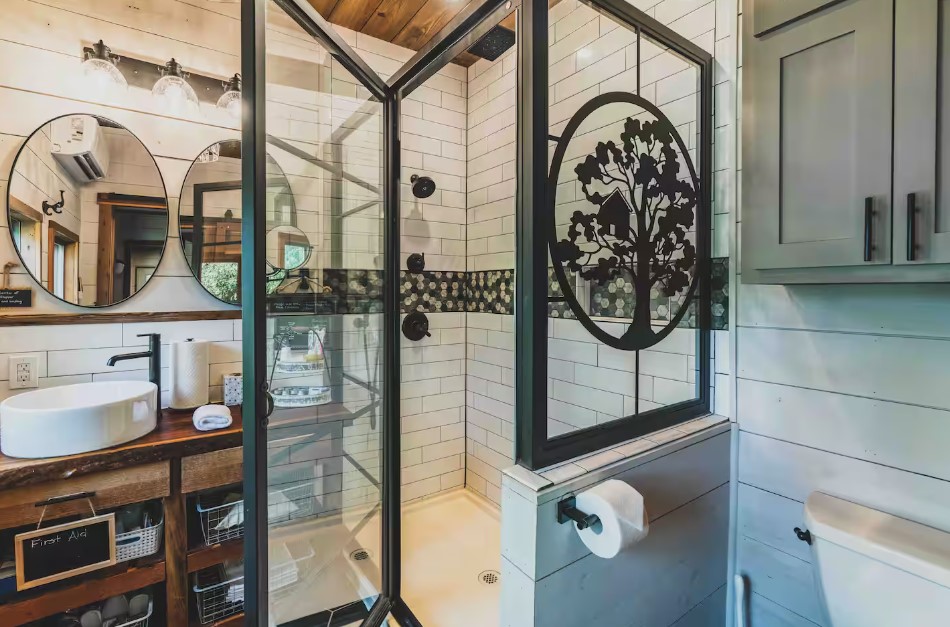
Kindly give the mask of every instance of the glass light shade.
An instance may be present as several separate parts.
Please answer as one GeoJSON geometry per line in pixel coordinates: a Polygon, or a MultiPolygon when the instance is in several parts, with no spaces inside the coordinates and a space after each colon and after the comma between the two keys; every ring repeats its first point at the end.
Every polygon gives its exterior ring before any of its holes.
{"type": "Polygon", "coordinates": [[[112,61],[100,58],[91,57],[82,62],[82,77],[84,89],[88,90],[88,95],[110,98],[121,94],[127,89],[128,85],[125,78],[112,61]]]}
{"type": "Polygon", "coordinates": [[[152,95],[161,102],[161,107],[169,114],[194,114],[198,112],[199,106],[197,95],[192,87],[181,76],[167,75],[159,79],[152,88],[152,95]]]}
{"type": "Polygon", "coordinates": [[[218,162],[220,155],[220,144],[215,144],[200,154],[197,160],[198,163],[209,163],[218,162]]]}
{"type": "Polygon", "coordinates": [[[220,109],[225,110],[231,118],[239,120],[241,117],[241,95],[239,91],[229,90],[220,97],[216,106],[220,109]]]}

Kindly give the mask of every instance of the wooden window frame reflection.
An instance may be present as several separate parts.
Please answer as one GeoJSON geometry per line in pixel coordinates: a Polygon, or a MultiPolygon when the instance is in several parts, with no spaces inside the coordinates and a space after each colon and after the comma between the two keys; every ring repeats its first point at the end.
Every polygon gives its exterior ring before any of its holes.
{"type": "MultiPolygon", "coordinates": [[[[25,225],[32,230],[31,234],[36,244],[36,249],[35,255],[32,261],[35,265],[37,277],[41,276],[42,240],[41,230],[43,222],[43,214],[38,210],[31,207],[16,197],[9,196],[9,213],[11,217],[19,219],[21,223],[21,238],[22,236],[22,229],[25,225]]],[[[18,248],[18,252],[25,263],[24,252],[18,248]]],[[[26,268],[28,272],[33,272],[33,268],[26,268]]]]}
{"type": "Polygon", "coordinates": [[[100,306],[113,304],[114,300],[115,234],[115,212],[117,208],[134,208],[158,210],[164,210],[167,216],[168,207],[166,199],[162,197],[154,197],[109,193],[100,193],[96,196],[99,209],[96,278],[96,304],[100,306]]]}
{"type": "Polygon", "coordinates": [[[50,219],[47,226],[47,288],[49,292],[55,294],[55,245],[59,243],[64,245],[64,261],[63,292],[62,299],[71,302],[78,302],[79,284],[79,250],[80,240],[79,235],[67,228],[57,221],[50,219]]]}

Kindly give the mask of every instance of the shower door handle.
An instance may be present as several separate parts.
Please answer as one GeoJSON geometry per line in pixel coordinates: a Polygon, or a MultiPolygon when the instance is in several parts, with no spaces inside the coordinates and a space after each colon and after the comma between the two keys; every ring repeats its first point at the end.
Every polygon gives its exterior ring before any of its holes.
{"type": "Polygon", "coordinates": [[[269,418],[273,413],[275,409],[275,405],[274,398],[270,391],[268,382],[264,382],[261,387],[263,406],[263,414],[261,417],[261,421],[265,427],[269,422],[269,418]]]}

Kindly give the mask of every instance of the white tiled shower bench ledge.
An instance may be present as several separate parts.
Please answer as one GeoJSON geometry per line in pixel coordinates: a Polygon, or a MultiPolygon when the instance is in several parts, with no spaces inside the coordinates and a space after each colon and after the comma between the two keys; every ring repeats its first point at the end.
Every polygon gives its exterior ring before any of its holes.
{"type": "Polygon", "coordinates": [[[714,414],[710,414],[632,440],[535,471],[516,465],[503,471],[503,485],[510,487],[523,497],[539,504],[555,499],[577,489],[578,485],[588,486],[696,443],[729,430],[729,418],[714,414]]]}

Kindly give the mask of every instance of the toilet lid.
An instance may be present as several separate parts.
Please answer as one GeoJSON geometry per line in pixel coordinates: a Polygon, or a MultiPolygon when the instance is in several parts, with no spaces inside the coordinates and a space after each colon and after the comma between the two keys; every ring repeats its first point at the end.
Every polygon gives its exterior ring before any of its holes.
{"type": "Polygon", "coordinates": [[[938,584],[950,589],[950,533],[882,512],[819,492],[812,492],[805,503],[805,522],[810,534],[820,540],[838,545],[938,584]]]}

